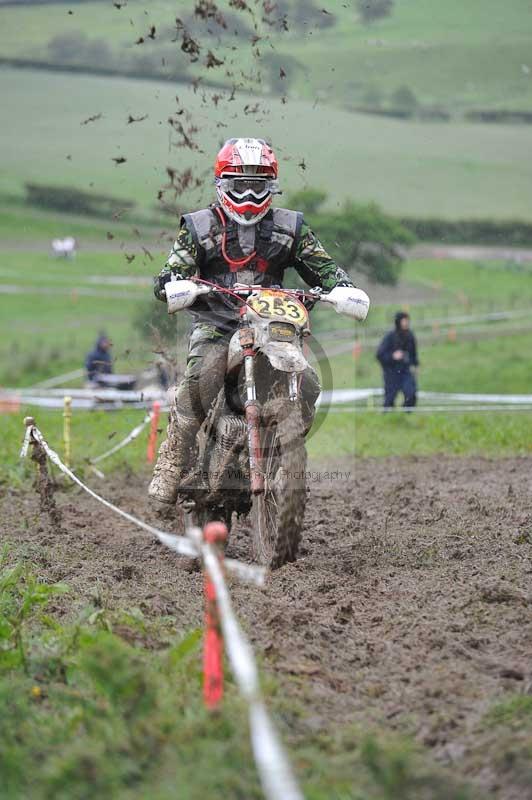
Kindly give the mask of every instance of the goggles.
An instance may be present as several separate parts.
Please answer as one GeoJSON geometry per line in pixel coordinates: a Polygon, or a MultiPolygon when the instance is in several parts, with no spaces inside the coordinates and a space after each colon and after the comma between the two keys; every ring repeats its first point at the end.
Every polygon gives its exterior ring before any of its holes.
{"type": "Polygon", "coordinates": [[[235,197],[242,198],[250,194],[259,199],[263,197],[267,194],[280,194],[278,179],[263,178],[255,176],[232,176],[228,177],[215,178],[215,184],[222,192],[229,193],[235,197]]]}

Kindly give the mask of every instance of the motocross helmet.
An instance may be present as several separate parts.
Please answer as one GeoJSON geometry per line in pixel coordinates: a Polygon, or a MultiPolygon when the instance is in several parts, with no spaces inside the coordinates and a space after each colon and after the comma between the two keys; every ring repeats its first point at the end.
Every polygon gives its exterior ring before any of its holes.
{"type": "Polygon", "coordinates": [[[218,199],[223,209],[228,216],[239,224],[249,226],[258,223],[266,214],[271,206],[273,194],[279,193],[278,174],[278,162],[272,149],[263,139],[247,138],[233,138],[226,141],[217,156],[215,164],[215,182],[218,199]]]}

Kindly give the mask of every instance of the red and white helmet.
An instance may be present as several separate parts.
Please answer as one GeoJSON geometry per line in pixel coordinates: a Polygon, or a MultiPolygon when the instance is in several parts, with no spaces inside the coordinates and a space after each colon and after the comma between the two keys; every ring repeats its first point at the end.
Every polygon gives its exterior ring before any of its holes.
{"type": "Polygon", "coordinates": [[[279,193],[278,174],[278,164],[273,150],[263,139],[247,138],[233,138],[226,141],[216,158],[215,167],[215,182],[218,199],[227,215],[241,225],[254,225],[262,219],[270,208],[273,194],[279,193]]]}

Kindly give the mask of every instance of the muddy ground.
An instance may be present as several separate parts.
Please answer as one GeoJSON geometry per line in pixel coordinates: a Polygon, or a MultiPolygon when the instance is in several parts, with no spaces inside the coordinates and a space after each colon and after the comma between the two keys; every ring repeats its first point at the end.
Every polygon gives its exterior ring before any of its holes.
{"type": "MultiPolygon", "coordinates": [[[[263,590],[235,584],[231,590],[238,613],[255,646],[289,694],[304,694],[308,714],[296,724],[330,731],[355,722],[413,735],[438,761],[477,786],[481,796],[512,800],[532,797],[532,756],[529,724],[527,738],[518,730],[507,732],[486,723],[486,711],[511,694],[532,694],[532,459],[469,459],[419,458],[346,461],[332,468],[351,472],[350,477],[324,475],[310,482],[303,546],[300,560],[274,573],[263,590]]],[[[148,614],[174,614],[183,628],[202,625],[202,577],[181,559],[77,491],[58,492],[65,532],[58,534],[39,521],[37,499],[33,493],[10,493],[3,498],[2,516],[8,541],[38,564],[44,578],[69,582],[79,606],[88,603],[97,590],[111,606],[139,606],[148,614]]],[[[146,476],[113,477],[99,489],[123,509],[153,521],[145,500],[146,476]]],[[[231,540],[228,555],[249,558],[245,530],[231,540]]]]}

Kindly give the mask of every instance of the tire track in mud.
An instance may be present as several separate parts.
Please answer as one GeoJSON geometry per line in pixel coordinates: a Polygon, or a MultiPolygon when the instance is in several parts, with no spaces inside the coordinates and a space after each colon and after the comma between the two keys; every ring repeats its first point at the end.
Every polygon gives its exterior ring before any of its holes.
{"type": "MultiPolygon", "coordinates": [[[[380,725],[415,736],[441,762],[477,781],[491,796],[508,799],[527,797],[520,772],[496,764],[496,741],[479,724],[488,708],[509,693],[532,692],[532,459],[413,458],[346,461],[333,468],[350,471],[352,476],[310,482],[300,559],[273,574],[263,589],[233,583],[231,592],[240,618],[264,664],[278,676],[287,695],[303,699],[309,713],[295,724],[302,728],[334,730],[352,723],[380,725]]],[[[139,606],[147,615],[174,614],[178,627],[188,628],[202,625],[202,577],[189,564],[125,522],[113,519],[86,496],[66,490],[56,495],[63,512],[63,532],[51,531],[46,521],[39,519],[37,497],[31,493],[8,492],[2,503],[3,526],[14,552],[32,558],[45,579],[66,581],[73,589],[70,598],[59,600],[69,614],[98,594],[111,606],[139,606]]],[[[144,498],[148,475],[112,477],[101,492],[120,507],[149,521],[154,519],[144,498]]],[[[244,525],[237,526],[231,537],[227,555],[249,560],[250,542],[244,525]]]]}

